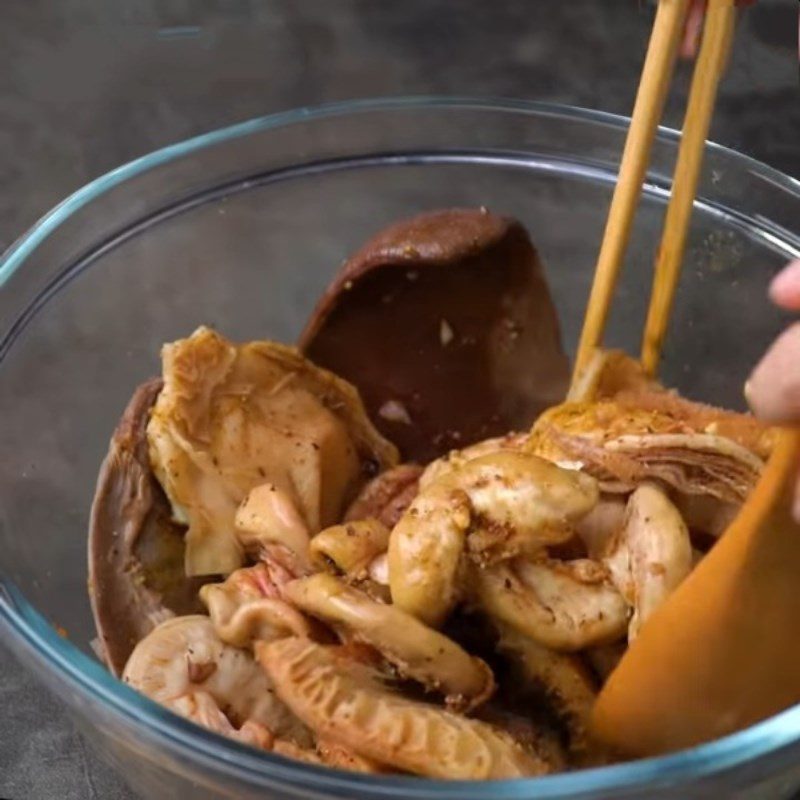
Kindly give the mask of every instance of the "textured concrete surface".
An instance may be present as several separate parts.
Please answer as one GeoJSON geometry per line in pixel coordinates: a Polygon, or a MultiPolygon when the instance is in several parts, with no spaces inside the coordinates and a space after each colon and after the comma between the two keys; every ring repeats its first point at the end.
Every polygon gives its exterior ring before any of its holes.
{"type": "MultiPolygon", "coordinates": [[[[361,96],[436,93],[499,95],[559,101],[624,113],[630,109],[653,9],[645,0],[546,0],[404,0],[401,4],[371,0],[146,0],[109,3],[104,0],[4,0],[0,14],[0,248],[8,245],[43,212],[90,179],[149,150],[222,125],[287,108],[361,96]]],[[[796,3],[785,0],[761,0],[743,19],[716,115],[712,137],[800,178],[796,3]]],[[[58,703],[6,653],[0,650],[0,797],[22,800],[124,799],[132,796],[109,769],[88,752],[58,703]]],[[[687,90],[689,70],[682,66],[665,121],[678,126],[687,90]]]]}

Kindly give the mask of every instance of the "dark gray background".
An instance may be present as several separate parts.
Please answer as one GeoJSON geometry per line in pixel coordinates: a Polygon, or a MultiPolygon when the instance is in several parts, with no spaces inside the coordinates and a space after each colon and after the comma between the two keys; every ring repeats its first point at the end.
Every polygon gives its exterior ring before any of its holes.
{"type": "MultiPolygon", "coordinates": [[[[496,95],[552,100],[624,113],[630,110],[654,9],[645,0],[377,0],[115,0],[0,0],[0,250],[8,245],[46,210],[90,179],[152,149],[227,124],[290,107],[363,96],[433,93],[496,95]]],[[[797,55],[797,3],[793,0],[762,0],[743,16],[711,137],[800,178],[800,96],[797,55]]],[[[16,800],[121,800],[131,796],[114,775],[88,752],[61,708],[5,651],[0,650],[0,797],[16,800]]],[[[690,73],[681,66],[665,122],[679,127],[690,73]]]]}

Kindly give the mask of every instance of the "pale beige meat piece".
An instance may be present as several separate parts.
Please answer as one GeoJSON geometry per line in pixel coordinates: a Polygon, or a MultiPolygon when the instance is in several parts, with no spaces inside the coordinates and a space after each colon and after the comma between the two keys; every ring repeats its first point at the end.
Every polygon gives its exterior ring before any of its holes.
{"type": "Polygon", "coordinates": [[[218,636],[210,619],[204,616],[194,615],[170,619],[158,626],[137,645],[127,663],[122,677],[123,681],[152,699],[168,706],[187,693],[201,691],[209,695],[220,708],[224,708],[232,721],[242,724],[249,720],[263,726],[276,735],[291,739],[302,745],[310,744],[311,738],[307,729],[279,699],[272,683],[248,651],[225,644],[218,636]]]}
{"type": "Polygon", "coordinates": [[[544,646],[559,651],[576,651],[593,645],[614,641],[624,634],[628,626],[629,608],[621,594],[611,583],[608,572],[600,563],[586,559],[564,562],[552,560],[535,562],[521,557],[508,562],[473,571],[474,602],[494,619],[506,624],[544,646]]]}
{"type": "Polygon", "coordinates": [[[286,495],[311,534],[337,521],[366,478],[366,471],[392,467],[397,459],[396,449],[379,435],[367,418],[355,388],[307,361],[295,349],[270,342],[232,343],[208,328],[199,328],[191,337],[165,345],[162,351],[164,386],[157,398],[147,430],[152,467],[170,502],[175,518],[189,526],[186,538],[186,574],[226,574],[243,565],[243,547],[233,531],[237,509],[255,487],[268,484],[286,495]]]}
{"type": "Polygon", "coordinates": [[[495,437],[481,441],[459,450],[453,450],[427,465],[419,478],[419,488],[423,489],[457,469],[464,466],[467,462],[483,456],[506,450],[510,451],[521,450],[527,439],[527,434],[511,433],[503,436],[495,437]]]}
{"type": "Polygon", "coordinates": [[[436,485],[417,497],[391,533],[387,561],[391,599],[395,605],[433,627],[440,626],[462,597],[463,593],[463,556],[467,531],[471,520],[471,508],[468,495],[459,489],[436,485]]]}
{"type": "Polygon", "coordinates": [[[775,438],[775,429],[766,426],[750,414],[743,414],[687,399],[667,388],[646,373],[641,363],[620,350],[596,349],[584,368],[574,381],[564,405],[568,408],[577,403],[589,405],[607,400],[613,401],[620,410],[656,413],[669,418],[673,424],[682,425],[687,431],[712,433],[728,438],[766,460],[771,452],[775,438]]]}
{"type": "Polygon", "coordinates": [[[390,587],[394,603],[433,627],[441,624],[463,594],[462,582],[465,559],[483,566],[521,553],[536,554],[548,545],[562,543],[573,536],[571,523],[586,514],[597,503],[598,491],[595,480],[577,471],[562,469],[536,456],[511,450],[500,450],[471,459],[449,470],[422,490],[391,533],[388,554],[390,587]]]}
{"type": "Polygon", "coordinates": [[[567,403],[548,410],[535,422],[526,448],[531,452],[556,463],[568,461],[598,479],[602,491],[628,493],[645,480],[658,480],[678,492],[691,495],[708,494],[726,502],[740,503],[754,487],[764,465],[761,454],[768,451],[771,434],[748,417],[718,410],[702,406],[693,417],[680,398],[663,392],[649,394],[649,400],[641,394],[587,403],[567,403]]]}
{"type": "Polygon", "coordinates": [[[418,492],[418,480],[423,471],[422,467],[415,464],[401,464],[381,473],[364,486],[345,513],[343,521],[348,522],[374,518],[390,529],[397,523],[418,492]]]}
{"type": "Polygon", "coordinates": [[[235,538],[245,553],[255,559],[264,558],[268,553],[274,561],[276,552],[282,554],[280,559],[286,567],[299,574],[310,572],[309,548],[310,536],[308,524],[300,513],[290,491],[278,488],[275,484],[265,483],[252,488],[236,511],[234,519],[235,538]]]}
{"type": "Polygon", "coordinates": [[[472,514],[471,526],[466,542],[468,556],[478,564],[490,563],[523,553],[538,553],[546,546],[563,542],[572,536],[572,523],[590,511],[598,501],[597,482],[579,472],[560,468],[542,459],[517,451],[500,451],[470,460],[433,485],[448,484],[465,492],[469,498],[472,514]]]}
{"type": "Polygon", "coordinates": [[[363,756],[407,772],[435,778],[469,780],[518,777],[546,774],[550,766],[535,753],[524,750],[507,735],[489,725],[432,705],[409,700],[391,691],[374,669],[355,662],[343,648],[327,647],[302,638],[290,638],[257,646],[257,655],[285,703],[321,737],[333,739],[363,756]]]}
{"type": "Polygon", "coordinates": [[[287,740],[275,740],[268,749],[275,753],[291,759],[319,766],[324,766],[347,771],[368,774],[384,774],[393,772],[390,768],[361,756],[338,743],[328,740],[319,739],[314,749],[301,747],[287,740]]]}
{"type": "Polygon", "coordinates": [[[379,585],[389,587],[388,553],[384,553],[373,560],[368,567],[368,575],[371,581],[379,585]]]}
{"type": "Polygon", "coordinates": [[[349,771],[371,774],[384,774],[393,772],[392,769],[373,760],[360,755],[338,742],[332,739],[318,738],[316,746],[316,750],[322,763],[328,766],[349,771]]]}
{"type": "Polygon", "coordinates": [[[661,488],[652,483],[642,483],[629,498],[623,526],[604,561],[616,586],[634,610],[628,630],[629,642],[634,640],[641,626],[691,572],[693,559],[691,543],[687,527],[678,511],[661,488]]]}
{"type": "Polygon", "coordinates": [[[218,635],[223,642],[240,648],[249,647],[254,640],[270,640],[288,635],[311,636],[311,627],[305,617],[282,599],[281,587],[275,583],[266,564],[262,563],[251,567],[235,570],[223,583],[207,584],[200,591],[200,598],[206,606],[211,620],[218,635]]]}
{"type": "Polygon", "coordinates": [[[514,675],[535,688],[543,691],[567,727],[570,753],[573,759],[578,761],[584,766],[606,762],[609,755],[590,737],[589,728],[590,716],[597,692],[597,688],[591,675],[579,657],[571,654],[560,653],[546,648],[507,625],[499,624],[499,646],[500,651],[508,655],[516,667],[514,675]]]}
{"type": "Polygon", "coordinates": [[[626,499],[621,495],[603,495],[594,508],[586,515],[574,523],[575,530],[585,545],[588,556],[593,559],[598,560],[605,555],[609,544],[612,539],[619,531],[624,523],[626,507],[626,499]]]}
{"type": "Polygon", "coordinates": [[[209,693],[201,691],[191,691],[166,704],[171,710],[212,731],[250,746],[280,755],[297,761],[349,771],[371,774],[386,773],[391,771],[382,765],[360,756],[337,743],[327,740],[317,741],[315,748],[305,747],[289,740],[276,738],[268,728],[249,719],[238,729],[233,725],[209,693]]]}
{"type": "Polygon", "coordinates": [[[188,692],[164,703],[168,708],[197,724],[216,733],[260,749],[271,750],[275,739],[267,727],[261,724],[248,719],[237,729],[220,708],[216,699],[208,692],[198,690],[188,692]]]}
{"type": "Polygon", "coordinates": [[[298,580],[286,586],[285,594],[290,603],[299,609],[337,627],[343,627],[358,640],[373,646],[405,677],[414,679],[428,688],[443,693],[450,705],[462,709],[478,705],[490,696],[495,687],[492,672],[483,661],[470,655],[453,641],[395,606],[380,603],[332,575],[319,574],[298,580]]]}
{"type": "Polygon", "coordinates": [[[387,552],[390,530],[377,519],[362,519],[326,528],[315,536],[310,542],[310,557],[314,568],[323,571],[331,571],[335,574],[344,574],[350,578],[361,579],[368,577],[371,563],[387,552]]]}

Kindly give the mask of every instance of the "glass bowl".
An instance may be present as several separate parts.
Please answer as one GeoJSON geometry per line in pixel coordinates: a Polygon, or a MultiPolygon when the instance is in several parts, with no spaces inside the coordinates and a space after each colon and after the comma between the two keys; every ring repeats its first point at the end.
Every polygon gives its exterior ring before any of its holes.
{"type": "MultiPolygon", "coordinates": [[[[79,727],[143,797],[459,798],[786,797],[800,784],[800,708],[795,708],[735,736],[673,756],[540,779],[471,784],[358,776],[307,766],[245,748],[184,721],[116,681],[92,655],[93,628],[86,588],[86,523],[95,481],[112,429],[136,384],[159,370],[159,347],[205,322],[236,339],[270,338],[293,342],[314,302],[345,256],[385,223],[434,207],[483,205],[521,219],[541,252],[560,313],[567,348],[575,345],[628,120],[569,107],[520,102],[414,98],[339,104],[261,118],[177,144],[126,165],[92,182],[49,213],[8,251],[0,263],[0,626],[11,647],[73,711],[79,727]]],[[[764,347],[786,322],[764,297],[767,280],[788,258],[800,256],[800,183],[743,155],[709,144],[662,373],[666,382],[699,399],[741,407],[741,384],[764,347]]],[[[663,128],[659,134],[607,340],[636,352],[679,136],[663,128]]]]}

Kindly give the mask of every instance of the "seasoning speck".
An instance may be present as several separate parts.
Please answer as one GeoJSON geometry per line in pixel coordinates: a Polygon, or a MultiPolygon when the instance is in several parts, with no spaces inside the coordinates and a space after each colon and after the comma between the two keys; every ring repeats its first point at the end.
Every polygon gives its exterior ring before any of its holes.
{"type": "Polygon", "coordinates": [[[448,346],[452,341],[454,337],[454,333],[452,328],[445,318],[440,321],[440,332],[439,330],[441,346],[445,347],[448,346]]]}
{"type": "Polygon", "coordinates": [[[217,669],[217,665],[214,661],[208,662],[195,662],[187,657],[187,672],[188,678],[191,683],[199,684],[205,682],[217,669]]]}
{"type": "Polygon", "coordinates": [[[379,416],[388,421],[410,425],[412,421],[410,416],[405,406],[400,401],[391,399],[383,403],[378,412],[379,416]]]}

